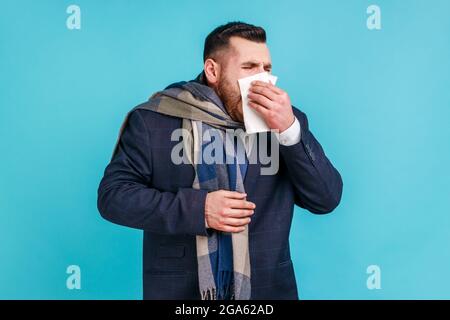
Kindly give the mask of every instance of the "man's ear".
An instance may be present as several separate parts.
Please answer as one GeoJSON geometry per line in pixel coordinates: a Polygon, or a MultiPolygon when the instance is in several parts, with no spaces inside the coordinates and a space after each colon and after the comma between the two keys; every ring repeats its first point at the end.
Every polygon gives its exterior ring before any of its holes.
{"type": "Polygon", "coordinates": [[[220,76],[220,65],[212,59],[210,58],[209,58],[205,60],[204,65],[204,72],[206,76],[208,83],[214,86],[218,83],[220,76]]]}

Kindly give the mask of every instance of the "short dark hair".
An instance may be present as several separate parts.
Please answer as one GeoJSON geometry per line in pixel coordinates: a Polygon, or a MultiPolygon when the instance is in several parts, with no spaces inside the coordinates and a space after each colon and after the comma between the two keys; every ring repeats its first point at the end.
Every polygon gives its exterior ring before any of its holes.
{"type": "Polygon", "coordinates": [[[238,22],[230,22],[224,25],[222,25],[216,28],[206,37],[205,41],[203,57],[204,61],[212,56],[215,52],[228,46],[230,37],[235,36],[243,38],[252,41],[262,43],[266,43],[266,34],[265,30],[261,27],[256,26],[249,24],[237,21],[238,22]]]}

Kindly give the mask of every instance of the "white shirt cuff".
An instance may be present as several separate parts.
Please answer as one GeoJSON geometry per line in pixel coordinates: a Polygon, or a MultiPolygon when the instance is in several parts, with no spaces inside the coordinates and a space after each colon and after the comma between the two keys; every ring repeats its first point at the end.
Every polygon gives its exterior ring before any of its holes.
{"type": "Polygon", "coordinates": [[[299,142],[301,138],[301,129],[300,124],[297,118],[295,116],[295,119],[292,125],[278,135],[277,136],[281,145],[286,146],[294,145],[295,144],[299,142]]]}
{"type": "Polygon", "coordinates": [[[209,228],[209,226],[205,217],[205,224],[206,228],[209,228]]]}

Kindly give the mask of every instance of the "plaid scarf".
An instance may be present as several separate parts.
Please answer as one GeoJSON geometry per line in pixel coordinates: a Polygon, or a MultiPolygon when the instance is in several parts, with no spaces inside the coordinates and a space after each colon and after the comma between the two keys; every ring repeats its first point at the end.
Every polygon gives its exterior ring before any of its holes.
{"type": "MultiPolygon", "coordinates": [[[[243,124],[232,120],[219,98],[212,89],[204,84],[204,76],[202,72],[194,81],[174,83],[163,90],[152,95],[147,103],[135,108],[145,109],[172,116],[182,118],[183,137],[184,149],[190,163],[195,167],[195,177],[192,188],[213,191],[221,189],[244,192],[244,178],[247,170],[248,160],[242,152],[236,152],[240,148],[244,148],[241,139],[234,139],[234,134],[230,137],[227,133],[227,129],[244,129],[243,124]],[[204,160],[204,150],[212,143],[217,143],[216,138],[223,146],[223,160],[218,163],[212,163],[204,160]],[[208,136],[214,136],[214,141],[210,139],[203,139],[208,136]],[[234,146],[229,148],[230,143],[234,146]]],[[[249,300],[251,295],[250,276],[250,265],[248,235],[248,224],[243,232],[229,234],[209,228],[208,236],[196,236],[199,287],[202,300],[249,300]]],[[[125,120],[121,130],[125,127],[125,120]]]]}

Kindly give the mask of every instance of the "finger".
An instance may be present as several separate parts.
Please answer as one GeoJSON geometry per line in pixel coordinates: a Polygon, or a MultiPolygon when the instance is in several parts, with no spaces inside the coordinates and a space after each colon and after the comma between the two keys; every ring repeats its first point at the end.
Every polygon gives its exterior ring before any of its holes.
{"type": "Polygon", "coordinates": [[[245,230],[245,226],[235,227],[226,225],[221,228],[221,231],[228,232],[236,233],[241,232],[245,230]]]}
{"type": "Polygon", "coordinates": [[[271,82],[270,82],[268,87],[272,90],[277,94],[279,95],[284,93],[284,91],[271,82]]]}
{"type": "Polygon", "coordinates": [[[243,193],[235,191],[221,190],[224,196],[224,197],[228,198],[237,199],[243,199],[248,195],[245,193],[243,193]]]}
{"type": "Polygon", "coordinates": [[[249,96],[251,93],[255,93],[261,95],[272,101],[276,100],[278,96],[278,94],[276,93],[268,87],[266,86],[262,86],[256,85],[249,88],[249,96]]]}
{"type": "Polygon", "coordinates": [[[254,214],[254,210],[252,209],[235,209],[231,208],[226,210],[225,210],[224,214],[229,217],[238,218],[242,218],[250,216],[254,214]]]}
{"type": "Polygon", "coordinates": [[[248,94],[248,98],[257,103],[264,106],[269,109],[273,108],[273,101],[271,100],[266,96],[262,94],[249,92],[251,93],[248,94]]]}
{"type": "Polygon", "coordinates": [[[269,83],[261,81],[255,80],[257,81],[252,82],[251,85],[254,86],[264,87],[269,89],[273,91],[274,93],[278,94],[282,94],[284,91],[277,87],[273,84],[270,81],[269,83]]]}
{"type": "Polygon", "coordinates": [[[255,110],[263,115],[263,117],[268,117],[268,115],[269,109],[264,106],[252,101],[248,101],[248,106],[249,106],[255,110]]]}
{"type": "Polygon", "coordinates": [[[236,209],[248,209],[252,210],[257,206],[252,202],[244,200],[231,199],[225,204],[229,207],[227,208],[236,209]]]}
{"type": "Polygon", "coordinates": [[[251,218],[226,218],[223,220],[223,224],[225,225],[238,227],[247,225],[251,220],[251,218]]]}

